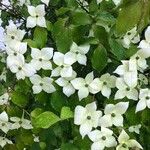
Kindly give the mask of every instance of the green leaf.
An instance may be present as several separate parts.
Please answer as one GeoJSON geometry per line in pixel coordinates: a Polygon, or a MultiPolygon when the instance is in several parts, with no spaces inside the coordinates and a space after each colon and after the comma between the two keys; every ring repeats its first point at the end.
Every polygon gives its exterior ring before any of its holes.
{"type": "Polygon", "coordinates": [[[79,12],[74,12],[74,14],[72,16],[72,24],[80,26],[81,25],[87,25],[91,23],[91,19],[87,13],[82,11],[81,12],[77,11],[79,12]]]}
{"type": "Polygon", "coordinates": [[[65,19],[60,19],[54,24],[52,32],[56,42],[57,49],[59,52],[66,53],[68,50],[69,52],[70,47],[72,43],[72,38],[71,29],[65,25],[67,20],[65,19]]]}
{"type": "Polygon", "coordinates": [[[36,27],[34,31],[34,36],[33,40],[35,41],[38,48],[42,48],[45,47],[47,40],[47,30],[45,28],[37,27],[36,27]]]}
{"type": "Polygon", "coordinates": [[[52,112],[48,111],[45,112],[41,114],[33,120],[33,125],[37,128],[48,128],[59,121],[60,121],[60,118],[52,112]]]}
{"type": "Polygon", "coordinates": [[[29,47],[37,48],[37,43],[34,41],[30,39],[25,39],[24,42],[28,42],[27,43],[29,47]]]}
{"type": "Polygon", "coordinates": [[[23,94],[24,93],[17,92],[19,91],[14,91],[11,96],[11,101],[15,104],[20,107],[25,107],[27,105],[28,101],[28,96],[23,94]]]}
{"type": "Polygon", "coordinates": [[[111,48],[111,52],[119,59],[117,60],[121,60],[125,58],[125,54],[126,50],[125,49],[122,45],[122,44],[118,42],[118,41],[114,39],[110,39],[109,42],[111,48]]]}
{"type": "Polygon", "coordinates": [[[73,113],[69,107],[63,107],[61,111],[61,116],[59,117],[63,120],[71,118],[73,118],[73,113]]]}
{"type": "Polygon", "coordinates": [[[70,143],[65,143],[67,144],[63,144],[61,147],[61,150],[79,150],[74,144],[70,143]]]}
{"type": "Polygon", "coordinates": [[[139,2],[134,3],[122,8],[121,9],[119,12],[119,16],[118,16],[116,24],[116,28],[117,34],[123,34],[130,30],[136,25],[137,25],[139,21],[141,16],[142,6],[141,1],[137,1],[139,2]]]}
{"type": "Polygon", "coordinates": [[[93,68],[100,72],[101,71],[106,67],[108,59],[107,57],[107,53],[105,48],[101,45],[99,45],[95,50],[93,53],[92,58],[91,62],[92,60],[92,64],[93,68]]]}
{"type": "Polygon", "coordinates": [[[38,116],[42,113],[43,113],[43,109],[39,108],[35,108],[31,113],[31,117],[36,118],[38,116]]]}

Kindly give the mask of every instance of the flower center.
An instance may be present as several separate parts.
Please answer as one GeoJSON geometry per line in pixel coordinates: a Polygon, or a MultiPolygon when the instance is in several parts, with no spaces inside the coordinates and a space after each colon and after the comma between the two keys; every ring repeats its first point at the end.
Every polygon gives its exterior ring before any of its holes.
{"type": "Polygon", "coordinates": [[[146,100],[149,100],[150,98],[149,96],[146,96],[146,100]]]}
{"type": "Polygon", "coordinates": [[[18,53],[14,52],[14,56],[17,56],[17,54],[18,53]]]}
{"type": "Polygon", "coordinates": [[[106,141],[104,140],[106,140],[106,136],[102,136],[102,140],[106,141]]]}
{"type": "Polygon", "coordinates": [[[85,87],[88,87],[88,84],[85,84],[85,87]]]}
{"type": "Polygon", "coordinates": [[[11,39],[15,39],[15,37],[13,36],[11,36],[11,39]]]}
{"type": "Polygon", "coordinates": [[[87,120],[91,120],[91,116],[87,116],[87,120]]]}
{"type": "Polygon", "coordinates": [[[76,53],[77,54],[79,54],[78,50],[76,53]]]}
{"type": "Polygon", "coordinates": [[[43,86],[43,83],[40,83],[40,86],[43,86]]]}
{"type": "Polygon", "coordinates": [[[106,80],[105,82],[103,82],[104,85],[108,85],[107,84],[106,80]]]}
{"type": "Polygon", "coordinates": [[[116,116],[115,113],[112,113],[111,116],[114,117],[116,116]]]}
{"type": "Polygon", "coordinates": [[[19,124],[22,124],[22,121],[20,119],[19,124]]]}
{"type": "Polygon", "coordinates": [[[5,126],[5,123],[2,123],[2,126],[5,126]]]}
{"type": "Polygon", "coordinates": [[[136,60],[139,60],[139,56],[138,57],[137,55],[136,60]]]}
{"type": "Polygon", "coordinates": [[[127,146],[124,142],[122,145],[123,148],[127,148],[127,146]]]}
{"type": "Polygon", "coordinates": [[[131,35],[131,32],[126,33],[129,35],[131,35]]]}
{"type": "Polygon", "coordinates": [[[39,61],[42,61],[42,58],[39,58],[39,61]]]}
{"type": "Polygon", "coordinates": [[[126,91],[130,91],[130,88],[128,87],[127,86],[126,91]]]}
{"type": "Polygon", "coordinates": [[[18,67],[18,70],[22,70],[22,67],[18,67]]]}

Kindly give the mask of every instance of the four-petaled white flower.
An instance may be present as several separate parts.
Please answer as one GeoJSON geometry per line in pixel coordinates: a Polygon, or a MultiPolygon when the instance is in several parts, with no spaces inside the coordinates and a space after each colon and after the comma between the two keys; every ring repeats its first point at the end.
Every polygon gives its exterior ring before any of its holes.
{"type": "Polygon", "coordinates": [[[137,124],[139,125],[131,126],[130,126],[128,130],[130,131],[128,132],[134,132],[138,134],[140,133],[141,124],[137,124]]]}
{"type": "Polygon", "coordinates": [[[146,108],[146,107],[150,108],[150,91],[147,87],[146,89],[141,89],[139,95],[139,99],[140,99],[136,107],[136,112],[140,111],[146,108]]]}
{"type": "Polygon", "coordinates": [[[141,36],[137,35],[137,27],[134,27],[134,28],[127,32],[123,38],[122,41],[122,43],[125,48],[129,48],[131,43],[138,43],[140,41],[140,37],[141,36]]]}
{"type": "Polygon", "coordinates": [[[91,73],[87,74],[84,80],[84,78],[76,78],[71,81],[72,84],[75,89],[78,90],[78,94],[79,100],[83,100],[82,99],[87,97],[91,91],[92,94],[93,90],[93,88],[89,85],[92,83],[94,76],[92,71],[91,73]]]}
{"type": "Polygon", "coordinates": [[[23,57],[8,56],[7,59],[7,65],[10,69],[12,73],[16,73],[16,76],[18,80],[21,79],[25,79],[25,77],[30,77],[36,73],[36,70],[31,66],[33,65],[25,63],[25,61],[23,57]]]}
{"type": "Polygon", "coordinates": [[[113,72],[119,75],[123,78],[124,78],[124,80],[128,86],[133,87],[135,87],[137,84],[137,64],[135,58],[134,60],[124,61],[122,61],[122,65],[118,66],[116,70],[113,72]]]}
{"type": "Polygon", "coordinates": [[[56,67],[56,68],[52,70],[52,72],[51,76],[54,77],[60,76],[63,77],[71,77],[73,73],[73,70],[71,65],[73,64],[66,64],[64,61],[64,59],[65,55],[59,52],[55,52],[53,58],[54,63],[59,67],[56,67]]]}
{"type": "Polygon", "coordinates": [[[30,78],[31,83],[33,84],[32,89],[33,89],[33,93],[36,94],[40,93],[42,90],[48,93],[52,93],[56,91],[55,87],[52,85],[53,79],[49,77],[43,77],[43,78],[36,74],[31,77],[30,78]]]}
{"type": "Polygon", "coordinates": [[[106,114],[100,118],[99,125],[105,127],[112,127],[110,126],[114,125],[118,127],[119,126],[123,126],[123,117],[122,115],[126,112],[129,105],[129,102],[120,102],[115,105],[114,104],[110,104],[106,105],[104,112],[106,114]]]}
{"type": "Polygon", "coordinates": [[[123,130],[122,131],[118,138],[119,145],[117,146],[116,150],[129,150],[131,148],[136,148],[143,149],[141,145],[135,140],[134,139],[130,139],[130,138],[127,133],[123,130]]]}
{"type": "Polygon", "coordinates": [[[70,96],[75,93],[75,89],[71,83],[72,80],[76,78],[76,74],[77,75],[75,71],[73,71],[73,73],[72,77],[66,78],[61,77],[59,78],[55,81],[59,86],[63,87],[63,93],[67,96],[69,97],[70,96]]]}
{"type": "Polygon", "coordinates": [[[5,105],[9,104],[9,100],[10,98],[8,93],[4,93],[4,94],[0,96],[0,105],[5,105]]]}
{"type": "Polygon", "coordinates": [[[142,40],[139,45],[139,49],[140,47],[142,51],[147,57],[150,57],[150,27],[149,25],[145,32],[145,40],[142,40]]]}
{"type": "Polygon", "coordinates": [[[41,27],[46,27],[46,21],[44,15],[45,17],[45,6],[43,5],[39,5],[35,7],[33,6],[28,6],[28,12],[30,15],[27,19],[27,25],[26,23],[27,28],[33,28],[37,25],[41,27]]]}
{"type": "Polygon", "coordinates": [[[12,141],[11,141],[5,137],[1,137],[0,135],[0,145],[2,148],[7,144],[13,144],[12,141]]]}
{"type": "Polygon", "coordinates": [[[86,55],[84,54],[88,53],[89,49],[90,49],[90,45],[87,44],[79,46],[74,42],[73,43],[69,52],[66,53],[64,59],[64,63],[68,64],[72,64],[76,62],[76,60],[79,64],[86,65],[87,59],[86,55]]]}
{"type": "Polygon", "coordinates": [[[96,102],[92,102],[92,103],[86,105],[85,107],[81,106],[77,105],[79,106],[76,106],[75,110],[74,119],[74,124],[79,125],[80,125],[80,133],[82,136],[83,139],[84,137],[84,136],[90,133],[92,129],[92,128],[96,128],[98,125],[99,119],[102,115],[102,112],[100,111],[95,110],[97,109],[96,102]]]}
{"type": "Polygon", "coordinates": [[[23,128],[28,130],[33,128],[30,120],[25,119],[22,117],[23,118],[15,117],[10,117],[10,119],[13,123],[11,127],[13,129],[18,129],[22,127],[23,128]]]}
{"type": "Polygon", "coordinates": [[[21,30],[17,28],[17,27],[14,23],[10,23],[9,26],[6,27],[6,35],[4,37],[4,41],[7,46],[7,44],[10,45],[14,45],[14,42],[16,44],[21,41],[22,41],[23,38],[26,32],[24,31],[26,30],[21,30]]]}
{"type": "Polygon", "coordinates": [[[40,50],[36,48],[32,48],[31,55],[31,56],[33,59],[31,61],[32,66],[37,70],[40,70],[41,68],[45,70],[52,70],[52,65],[50,61],[50,60],[53,56],[53,48],[44,48],[40,50]]]}
{"type": "Polygon", "coordinates": [[[148,67],[146,59],[148,57],[144,55],[143,54],[142,50],[140,50],[129,59],[131,60],[136,60],[137,68],[138,70],[142,72],[148,67]]]}
{"type": "Polygon", "coordinates": [[[91,147],[91,150],[103,150],[107,147],[108,148],[116,146],[117,144],[115,137],[113,135],[113,131],[109,129],[102,127],[101,126],[101,131],[97,130],[91,131],[88,135],[90,139],[94,142],[91,147]]]}
{"type": "Polygon", "coordinates": [[[9,121],[7,113],[5,111],[1,113],[0,116],[0,128],[3,132],[7,133],[11,128],[11,123],[9,121]]]}
{"type": "Polygon", "coordinates": [[[116,86],[118,89],[118,90],[115,95],[115,99],[124,99],[122,98],[127,97],[129,99],[134,100],[138,100],[138,91],[133,87],[128,86],[125,82],[123,78],[117,78],[116,82],[116,86]]]}

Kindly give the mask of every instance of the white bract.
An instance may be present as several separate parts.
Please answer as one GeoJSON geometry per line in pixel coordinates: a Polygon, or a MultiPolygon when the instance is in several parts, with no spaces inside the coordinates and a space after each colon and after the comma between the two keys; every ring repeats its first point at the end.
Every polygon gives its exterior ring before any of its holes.
{"type": "Polygon", "coordinates": [[[59,86],[63,87],[63,93],[67,96],[69,97],[70,96],[75,93],[75,89],[71,83],[72,80],[75,79],[77,74],[75,74],[77,73],[73,71],[73,73],[72,77],[66,78],[61,77],[59,78],[55,81],[59,86]]]}
{"type": "Polygon", "coordinates": [[[101,111],[97,111],[97,107],[95,102],[88,104],[84,107],[82,106],[77,105],[79,106],[76,106],[75,110],[74,119],[74,124],[79,125],[80,125],[80,133],[82,136],[83,139],[84,137],[84,136],[90,133],[92,129],[92,128],[96,128],[98,125],[99,118],[102,116],[102,112],[101,111]]]}
{"type": "Polygon", "coordinates": [[[0,128],[3,132],[7,133],[10,129],[11,127],[11,123],[7,121],[9,120],[8,117],[7,113],[5,111],[1,113],[0,116],[0,128]]]}
{"type": "Polygon", "coordinates": [[[94,76],[92,71],[91,73],[87,74],[84,80],[84,78],[76,78],[71,81],[72,84],[75,89],[78,90],[78,94],[79,100],[83,100],[82,99],[87,97],[91,91],[92,94],[94,90],[92,85],[91,87],[90,84],[92,83],[94,76]]]}
{"type": "Polygon", "coordinates": [[[141,145],[135,140],[134,139],[130,139],[130,138],[127,133],[123,130],[122,131],[118,138],[119,145],[117,146],[116,150],[129,150],[131,148],[136,148],[143,149],[141,145]]]}
{"type": "Polygon", "coordinates": [[[0,105],[5,105],[9,104],[9,98],[10,100],[9,95],[10,94],[6,93],[0,96],[0,105]]]}
{"type": "Polygon", "coordinates": [[[135,87],[137,84],[137,64],[135,58],[134,60],[125,61],[125,60],[120,62],[122,62],[122,65],[118,66],[116,70],[113,72],[119,75],[123,78],[124,78],[125,83],[129,86],[131,87],[135,87]]]}
{"type": "Polygon", "coordinates": [[[21,79],[25,79],[25,77],[29,77],[33,76],[36,72],[36,70],[31,66],[33,65],[25,63],[25,61],[23,57],[8,56],[7,59],[7,65],[11,71],[12,73],[16,73],[16,76],[18,80],[21,79]]]}
{"type": "Polygon", "coordinates": [[[40,50],[36,48],[32,48],[31,55],[32,58],[31,63],[33,67],[37,70],[40,70],[41,68],[45,70],[52,70],[52,65],[50,61],[50,60],[53,56],[53,48],[50,48],[46,47],[48,48],[43,48],[40,50]]]}
{"type": "Polygon", "coordinates": [[[56,67],[56,68],[52,70],[52,72],[51,76],[54,77],[60,76],[65,78],[70,77],[72,76],[73,72],[72,65],[71,67],[72,63],[70,64],[66,64],[64,61],[64,59],[65,55],[59,52],[55,52],[53,58],[54,63],[59,67],[56,67]]]}
{"type": "Polygon", "coordinates": [[[101,131],[97,130],[92,131],[88,134],[89,138],[93,141],[93,143],[91,147],[91,150],[103,150],[107,147],[108,148],[116,146],[117,144],[115,137],[113,135],[113,131],[109,129],[102,127],[101,126],[101,131]]]}
{"type": "Polygon", "coordinates": [[[41,2],[42,2],[48,6],[50,1],[51,0],[41,0],[41,2]]]}
{"type": "Polygon", "coordinates": [[[44,15],[45,17],[45,6],[43,5],[39,5],[35,7],[33,6],[28,6],[28,12],[30,15],[27,19],[27,25],[26,23],[27,28],[33,28],[37,25],[41,27],[46,27],[46,21],[44,15]]]}
{"type": "Polygon", "coordinates": [[[120,4],[122,0],[111,0],[116,4],[114,5],[119,5],[120,4]]]}
{"type": "Polygon", "coordinates": [[[130,126],[128,130],[130,131],[128,132],[134,132],[138,134],[140,133],[141,124],[137,124],[139,125],[131,126],[130,126]]]}
{"type": "Polygon", "coordinates": [[[18,2],[20,6],[27,5],[28,5],[30,4],[30,0],[19,0],[18,2]]]}
{"type": "MultiPolygon", "coordinates": [[[[131,43],[138,43],[140,41],[140,37],[141,36],[137,35],[137,27],[134,27],[134,28],[127,32],[123,38],[122,43],[125,48],[129,48],[131,43]]],[[[117,1],[119,0],[115,0],[117,1]]]]}
{"type": "Polygon", "coordinates": [[[18,42],[22,41],[23,38],[26,32],[23,30],[18,29],[16,25],[14,23],[10,23],[9,26],[6,27],[6,35],[4,36],[4,40],[5,44],[12,45],[14,45],[14,43],[18,43],[18,42]]]}
{"type": "Polygon", "coordinates": [[[118,90],[115,95],[115,99],[124,99],[122,98],[127,97],[129,99],[134,100],[138,100],[138,91],[133,87],[128,86],[125,82],[123,78],[117,78],[116,82],[116,86],[118,89],[118,90]]]}
{"type": "Polygon", "coordinates": [[[145,40],[142,40],[139,45],[139,48],[141,48],[143,53],[148,57],[150,57],[150,27],[149,25],[145,32],[145,40]]]}
{"type": "Polygon", "coordinates": [[[107,104],[104,110],[104,114],[106,114],[100,118],[99,125],[105,127],[112,127],[110,126],[114,125],[118,127],[119,126],[123,126],[123,116],[122,116],[127,110],[129,106],[129,102],[120,102],[115,105],[113,104],[107,104]]]}
{"type": "Polygon", "coordinates": [[[84,54],[87,54],[90,48],[90,45],[88,44],[83,45],[79,46],[74,42],[73,41],[72,47],[71,45],[70,51],[66,53],[64,59],[64,63],[68,64],[72,64],[76,62],[76,60],[79,64],[86,65],[87,59],[86,55],[84,54]]]}
{"type": "Polygon", "coordinates": [[[22,116],[22,118],[16,117],[10,117],[10,119],[13,123],[11,127],[13,129],[18,129],[22,127],[23,128],[28,130],[33,128],[31,124],[31,121],[23,118],[22,116]]]}
{"type": "Polygon", "coordinates": [[[140,99],[136,107],[136,112],[143,110],[147,107],[150,109],[150,89],[146,88],[147,89],[141,89],[139,95],[139,99],[140,99]]]}
{"type": "Polygon", "coordinates": [[[0,135],[0,145],[2,148],[7,144],[13,144],[12,141],[11,141],[5,137],[1,137],[0,135]]]}
{"type": "Polygon", "coordinates": [[[30,78],[31,83],[33,84],[32,89],[33,89],[33,93],[36,94],[40,93],[42,90],[48,93],[52,93],[56,91],[55,87],[52,85],[53,79],[49,77],[43,77],[43,78],[36,74],[31,77],[30,78]]]}

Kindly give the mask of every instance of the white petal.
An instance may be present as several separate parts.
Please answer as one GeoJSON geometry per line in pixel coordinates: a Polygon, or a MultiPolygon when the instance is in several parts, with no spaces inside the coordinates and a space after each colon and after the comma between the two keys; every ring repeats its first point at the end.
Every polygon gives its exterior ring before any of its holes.
{"type": "Polygon", "coordinates": [[[99,140],[101,137],[101,132],[100,131],[96,129],[96,130],[90,132],[88,135],[91,141],[95,142],[99,140]]]}
{"type": "Polygon", "coordinates": [[[145,34],[145,38],[147,42],[150,42],[150,26],[146,29],[145,34]]]}
{"type": "Polygon", "coordinates": [[[37,6],[35,12],[36,10],[36,15],[41,16],[39,17],[43,17],[45,14],[45,6],[42,4],[37,6]]]}
{"type": "Polygon", "coordinates": [[[121,115],[117,115],[114,117],[112,117],[112,121],[114,125],[118,127],[121,126],[122,128],[123,124],[123,117],[121,115]]]}
{"type": "Polygon", "coordinates": [[[26,27],[29,28],[34,28],[36,25],[36,17],[29,16],[27,19],[27,22],[26,27]]]}
{"type": "Polygon", "coordinates": [[[129,102],[120,102],[116,104],[115,107],[115,111],[119,114],[124,114],[127,110],[129,106],[129,102]]]}
{"type": "Polygon", "coordinates": [[[66,66],[68,67],[63,67],[60,72],[60,75],[63,77],[71,77],[73,75],[73,71],[72,66],[66,66]]]}
{"type": "Polygon", "coordinates": [[[8,122],[8,116],[6,112],[4,110],[0,115],[0,121],[3,121],[8,122]]]}
{"type": "Polygon", "coordinates": [[[119,143],[125,142],[125,141],[129,140],[129,137],[127,133],[123,130],[122,131],[119,136],[118,139],[119,143]]]}
{"type": "Polygon", "coordinates": [[[28,6],[28,13],[32,16],[36,16],[36,14],[35,7],[33,6],[28,6]]]}
{"type": "Polygon", "coordinates": [[[78,94],[79,100],[83,100],[82,99],[87,97],[89,94],[88,88],[84,88],[84,87],[80,89],[79,88],[78,94]]]}
{"type": "Polygon", "coordinates": [[[50,0],[40,0],[48,6],[50,0]]]}
{"type": "Polygon", "coordinates": [[[36,94],[40,93],[42,91],[42,87],[39,85],[33,85],[32,90],[33,88],[33,93],[36,94]]]}
{"type": "Polygon", "coordinates": [[[126,83],[125,83],[123,78],[117,78],[116,81],[116,87],[120,90],[126,89],[127,87],[126,83]]]}
{"type": "Polygon", "coordinates": [[[23,68],[25,75],[25,76],[29,77],[33,76],[36,72],[34,68],[33,68],[31,64],[25,64],[23,68]]]}
{"type": "Polygon", "coordinates": [[[102,95],[108,98],[109,98],[111,93],[111,89],[109,87],[105,86],[103,86],[101,91],[102,95]]]}
{"type": "Polygon", "coordinates": [[[67,52],[64,57],[64,63],[70,65],[71,65],[76,62],[77,58],[76,60],[76,54],[73,52],[67,52]]]}
{"type": "Polygon", "coordinates": [[[91,150],[104,150],[105,147],[103,143],[101,142],[94,142],[91,147],[91,150]]]}
{"type": "Polygon", "coordinates": [[[42,87],[44,91],[48,93],[52,93],[56,91],[55,87],[51,84],[47,85],[44,84],[42,87]]]}
{"type": "Polygon", "coordinates": [[[92,71],[91,73],[87,74],[85,78],[86,85],[87,84],[89,84],[93,81],[94,75],[92,71]]]}
{"type": "Polygon", "coordinates": [[[50,61],[44,60],[42,62],[42,68],[45,70],[52,70],[52,65],[50,61]]]}
{"type": "Polygon", "coordinates": [[[85,45],[81,45],[78,47],[80,51],[81,54],[85,54],[88,53],[89,49],[90,51],[90,45],[86,44],[85,45]]]}
{"type": "Polygon", "coordinates": [[[115,95],[115,99],[123,99],[126,95],[127,91],[126,93],[126,90],[118,90],[115,95]]]}
{"type": "Polygon", "coordinates": [[[71,81],[71,83],[75,89],[79,90],[80,89],[86,86],[84,85],[86,84],[84,79],[82,78],[75,78],[75,79],[71,81]]]}
{"type": "Polygon", "coordinates": [[[40,76],[36,74],[37,75],[35,75],[31,77],[30,76],[30,80],[32,84],[36,84],[36,85],[40,84],[42,79],[41,78],[40,76]]]}
{"type": "Polygon", "coordinates": [[[63,54],[59,52],[55,52],[53,58],[54,63],[59,66],[63,65],[64,63],[64,54],[63,54]]]}
{"type": "Polygon", "coordinates": [[[61,67],[56,67],[58,68],[53,69],[51,73],[51,77],[55,77],[60,76],[61,67]]]}
{"type": "Polygon", "coordinates": [[[128,146],[131,148],[136,147],[142,149],[143,149],[141,145],[135,140],[129,140],[128,142],[128,146]]]}
{"type": "Polygon", "coordinates": [[[37,17],[37,21],[36,19],[37,23],[37,25],[41,27],[46,27],[46,21],[44,17],[37,17]]]}
{"type": "Polygon", "coordinates": [[[79,64],[86,65],[87,59],[86,55],[80,54],[77,55],[77,60],[79,64]]]}
{"type": "Polygon", "coordinates": [[[49,47],[41,49],[41,51],[42,59],[46,60],[50,60],[52,58],[53,54],[53,48],[47,48],[49,47]]]}
{"type": "Polygon", "coordinates": [[[35,59],[39,59],[41,56],[41,51],[39,49],[35,48],[31,48],[31,57],[35,59]]]}
{"type": "Polygon", "coordinates": [[[146,101],[144,100],[140,100],[137,105],[136,108],[136,112],[140,111],[146,108],[146,101]]]}
{"type": "Polygon", "coordinates": [[[71,95],[75,93],[75,91],[74,87],[70,84],[66,85],[68,86],[63,87],[63,92],[66,96],[70,97],[71,95]]]}
{"type": "Polygon", "coordinates": [[[87,104],[85,108],[88,110],[86,111],[92,112],[96,111],[97,107],[96,102],[91,102],[93,103],[87,104]]]}
{"type": "Polygon", "coordinates": [[[99,126],[106,127],[111,127],[112,125],[111,115],[105,115],[101,117],[99,121],[99,126]]]}
{"type": "Polygon", "coordinates": [[[59,86],[63,87],[67,85],[68,83],[68,81],[64,78],[61,77],[59,78],[55,81],[59,86]]]}
{"type": "Polygon", "coordinates": [[[105,107],[104,113],[106,114],[110,114],[114,111],[115,107],[115,105],[113,104],[107,104],[105,107]]]}
{"type": "Polygon", "coordinates": [[[129,91],[127,91],[127,95],[126,95],[128,99],[137,100],[138,100],[138,91],[136,89],[132,89],[129,91]]]}

